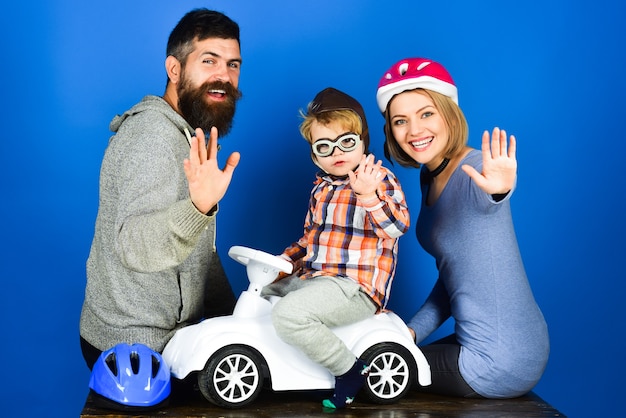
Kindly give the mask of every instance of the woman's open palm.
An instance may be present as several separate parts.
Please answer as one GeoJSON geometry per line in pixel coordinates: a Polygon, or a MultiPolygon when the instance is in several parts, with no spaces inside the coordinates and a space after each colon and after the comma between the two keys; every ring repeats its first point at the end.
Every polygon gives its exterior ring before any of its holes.
{"type": "Polygon", "coordinates": [[[517,163],[515,155],[516,151],[516,142],[515,137],[511,134],[508,145],[506,131],[495,127],[491,135],[491,139],[488,131],[484,131],[482,139],[482,154],[483,160],[482,173],[480,173],[474,168],[467,164],[462,166],[463,171],[470,176],[483,191],[488,194],[501,194],[508,193],[513,187],[516,181],[517,163]]]}

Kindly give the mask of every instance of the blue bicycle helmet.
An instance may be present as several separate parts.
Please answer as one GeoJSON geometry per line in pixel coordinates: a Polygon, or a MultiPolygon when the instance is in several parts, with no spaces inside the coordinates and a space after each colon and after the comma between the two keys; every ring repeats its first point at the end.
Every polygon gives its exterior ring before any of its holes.
{"type": "Polygon", "coordinates": [[[89,386],[96,394],[114,402],[113,406],[130,407],[150,407],[157,406],[167,400],[171,391],[170,372],[168,367],[159,353],[142,344],[129,345],[125,343],[121,343],[102,353],[94,365],[92,371],[89,386]]]}

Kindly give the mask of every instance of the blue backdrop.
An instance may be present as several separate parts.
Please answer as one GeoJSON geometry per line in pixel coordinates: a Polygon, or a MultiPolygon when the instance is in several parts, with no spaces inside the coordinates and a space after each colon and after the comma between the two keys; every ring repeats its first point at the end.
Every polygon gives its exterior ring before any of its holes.
{"type": "MultiPolygon", "coordinates": [[[[167,36],[180,17],[193,7],[205,6],[224,11],[241,24],[243,63],[240,86],[243,93],[232,133],[222,140],[222,157],[237,149],[243,156],[219,215],[218,245],[223,256],[231,245],[246,245],[277,253],[299,236],[314,172],[305,141],[298,136],[298,112],[320,89],[332,85],[360,99],[369,118],[373,152],[382,158],[382,119],[374,102],[378,78],[394,61],[407,56],[428,56],[447,65],[459,88],[461,105],[470,123],[470,145],[479,146],[481,132],[498,124],[518,137],[519,181],[512,203],[520,245],[531,284],[550,327],[552,349],[548,367],[535,392],[569,416],[606,416],[621,410],[621,386],[625,369],[621,339],[624,329],[624,212],[623,185],[624,127],[626,13],[618,0],[576,1],[418,1],[319,0],[314,2],[279,1],[160,1],[150,0],[90,2],[76,0],[32,1],[5,3],[0,19],[3,93],[0,169],[3,229],[1,314],[8,327],[0,347],[4,383],[0,394],[3,416],[78,416],[86,396],[89,373],[80,355],[77,326],[85,287],[85,267],[97,209],[99,165],[108,140],[110,119],[148,94],[162,94],[165,86],[164,53],[167,36]]],[[[418,246],[412,229],[401,241],[400,263],[390,306],[406,319],[421,305],[436,278],[433,262],[418,246]]],[[[414,211],[420,199],[416,171],[394,167],[414,211]]],[[[237,294],[246,286],[245,270],[227,257],[224,264],[237,294]]]]}

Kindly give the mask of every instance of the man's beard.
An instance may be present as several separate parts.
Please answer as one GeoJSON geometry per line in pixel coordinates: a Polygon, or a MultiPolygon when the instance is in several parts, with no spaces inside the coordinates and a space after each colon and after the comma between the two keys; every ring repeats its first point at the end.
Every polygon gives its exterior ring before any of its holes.
{"type": "Polygon", "coordinates": [[[186,120],[194,129],[199,127],[208,135],[212,126],[216,126],[220,137],[225,136],[231,129],[235,112],[236,102],[242,95],[240,91],[227,82],[216,81],[203,83],[199,88],[194,88],[189,80],[185,78],[183,72],[178,89],[178,106],[182,115],[186,120]],[[214,89],[226,91],[225,101],[219,102],[210,102],[208,96],[207,92],[214,89]]]}

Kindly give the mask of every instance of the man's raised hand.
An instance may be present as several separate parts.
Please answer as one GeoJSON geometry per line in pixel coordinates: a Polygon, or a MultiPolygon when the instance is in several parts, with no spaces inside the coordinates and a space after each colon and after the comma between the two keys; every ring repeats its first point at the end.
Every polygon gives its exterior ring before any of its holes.
{"type": "Polygon", "coordinates": [[[191,138],[189,158],[184,159],[184,171],[188,181],[190,198],[199,211],[206,214],[220,201],[225,194],[231,181],[233,173],[240,160],[239,152],[233,152],[228,158],[223,170],[219,168],[217,158],[217,145],[218,133],[217,128],[212,126],[208,143],[205,148],[205,135],[202,129],[197,127],[195,136],[191,138]]]}

